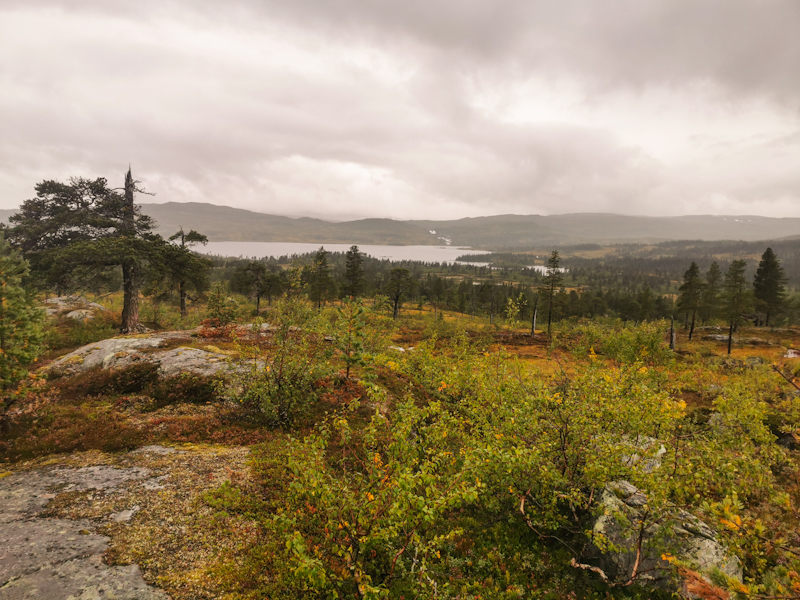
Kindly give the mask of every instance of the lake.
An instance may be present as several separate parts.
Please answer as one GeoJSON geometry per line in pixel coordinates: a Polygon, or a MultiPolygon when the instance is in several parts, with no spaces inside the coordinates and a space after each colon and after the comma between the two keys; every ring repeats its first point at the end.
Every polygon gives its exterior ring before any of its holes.
{"type": "MultiPolygon", "coordinates": [[[[224,256],[254,258],[289,256],[314,252],[322,246],[329,252],[347,252],[352,244],[331,244],[268,242],[209,242],[205,247],[199,246],[193,248],[199,252],[224,256]]],[[[414,261],[452,263],[461,254],[488,254],[488,251],[476,250],[464,247],[424,245],[403,246],[358,244],[360,251],[375,258],[393,261],[414,261]]]]}

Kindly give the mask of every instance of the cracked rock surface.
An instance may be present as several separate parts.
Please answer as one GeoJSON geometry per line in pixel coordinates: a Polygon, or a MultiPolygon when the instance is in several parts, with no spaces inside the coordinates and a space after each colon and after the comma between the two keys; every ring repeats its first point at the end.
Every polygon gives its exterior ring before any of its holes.
{"type": "Polygon", "coordinates": [[[15,473],[0,479],[0,600],[40,599],[57,600],[93,600],[97,599],[134,600],[169,600],[165,593],[146,584],[137,565],[107,566],[101,558],[108,547],[109,538],[92,532],[95,524],[87,520],[71,520],[39,517],[47,503],[60,492],[97,490],[107,494],[114,493],[117,487],[131,481],[146,480],[151,472],[145,468],[122,468],[100,465],[74,469],[55,468],[15,473]]]}

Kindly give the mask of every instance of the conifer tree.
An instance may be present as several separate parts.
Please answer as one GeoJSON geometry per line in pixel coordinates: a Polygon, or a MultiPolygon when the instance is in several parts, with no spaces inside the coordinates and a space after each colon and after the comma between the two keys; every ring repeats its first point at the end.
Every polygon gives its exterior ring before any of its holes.
{"type": "Polygon", "coordinates": [[[753,287],[756,309],[765,315],[764,325],[769,326],[770,317],[776,315],[784,308],[786,300],[786,287],[787,279],[777,257],[771,248],[767,248],[761,258],[753,283],[753,287]]]}
{"type": "Polygon", "coordinates": [[[15,393],[16,386],[27,374],[27,366],[35,360],[41,347],[42,337],[43,311],[35,307],[33,302],[22,286],[22,281],[28,272],[28,264],[20,256],[19,252],[11,248],[0,232],[0,431],[7,427],[7,411],[19,398],[15,393]]]}
{"type": "Polygon", "coordinates": [[[547,306],[548,316],[548,321],[547,328],[549,337],[551,331],[551,327],[556,297],[556,293],[561,286],[563,280],[559,266],[560,258],[557,250],[553,250],[548,260],[546,273],[543,279],[543,285],[539,288],[547,306]]]}
{"type": "Polygon", "coordinates": [[[321,308],[322,304],[329,299],[335,297],[335,290],[336,286],[331,274],[330,267],[327,261],[328,252],[321,246],[313,258],[311,264],[306,266],[303,271],[303,275],[308,288],[308,292],[310,300],[317,305],[317,308],[321,308]]]}
{"type": "Polygon", "coordinates": [[[197,244],[207,245],[208,237],[192,229],[186,234],[181,227],[178,232],[169,237],[169,241],[178,243],[166,245],[163,260],[164,270],[173,283],[177,284],[179,297],[181,318],[185,318],[187,314],[186,300],[189,288],[193,288],[197,292],[201,292],[208,287],[208,273],[213,266],[213,262],[191,251],[191,247],[197,244]]]}
{"type": "Polygon", "coordinates": [[[694,329],[696,316],[701,301],[701,297],[703,289],[703,284],[698,266],[695,262],[691,262],[689,269],[683,274],[683,283],[680,287],[677,305],[679,310],[683,311],[687,316],[691,314],[691,324],[688,337],[691,341],[694,329]]]}
{"type": "Polygon", "coordinates": [[[705,282],[701,293],[700,308],[701,317],[704,323],[714,318],[718,314],[723,278],[723,274],[717,262],[715,260],[710,266],[705,277],[705,282]]]}
{"type": "Polygon", "coordinates": [[[352,245],[346,254],[345,263],[345,272],[344,276],[346,282],[342,289],[342,291],[345,297],[357,298],[363,293],[364,281],[364,270],[362,264],[363,260],[362,255],[357,245],[352,245]]]}
{"type": "Polygon", "coordinates": [[[253,296],[256,300],[256,315],[260,313],[260,302],[263,297],[267,297],[268,303],[271,307],[271,299],[273,295],[282,291],[283,285],[279,275],[268,270],[267,265],[260,261],[250,261],[249,263],[239,266],[234,273],[230,283],[232,291],[248,296],[253,296]]]}
{"type": "Polygon", "coordinates": [[[35,185],[36,197],[25,201],[17,214],[10,218],[11,226],[9,240],[31,263],[32,269],[50,285],[61,291],[78,288],[81,282],[73,280],[73,274],[82,271],[96,273],[122,267],[124,299],[120,331],[124,333],[140,331],[138,303],[139,289],[146,264],[158,258],[160,238],[150,233],[155,224],[151,218],[141,214],[134,202],[134,194],[141,191],[133,179],[129,168],[125,176],[123,194],[109,187],[106,178],[91,180],[73,177],[68,184],[47,180],[35,185]]]}
{"type": "Polygon", "coordinates": [[[723,288],[723,306],[724,314],[729,324],[728,354],[731,353],[733,331],[741,321],[743,313],[747,312],[752,307],[752,298],[745,276],[746,260],[736,260],[731,262],[728,270],[725,274],[723,288]]]}
{"type": "Polygon", "coordinates": [[[393,268],[390,272],[389,280],[385,288],[384,288],[392,303],[393,311],[393,319],[397,320],[399,316],[399,312],[403,297],[407,294],[414,288],[415,282],[411,275],[409,270],[405,268],[393,268]]]}

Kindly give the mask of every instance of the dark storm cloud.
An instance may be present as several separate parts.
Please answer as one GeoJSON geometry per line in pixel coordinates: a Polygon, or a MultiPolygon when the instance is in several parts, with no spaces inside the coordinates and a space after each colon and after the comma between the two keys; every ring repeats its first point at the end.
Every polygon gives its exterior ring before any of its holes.
{"type": "Polygon", "coordinates": [[[764,212],[800,212],[800,185],[793,166],[800,150],[800,35],[800,4],[793,2],[610,0],[606,2],[480,1],[458,0],[387,2],[320,0],[214,2],[169,0],[122,3],[87,1],[25,3],[7,0],[0,8],[0,112],[11,117],[0,122],[0,202],[9,207],[31,195],[33,183],[45,177],[113,175],[131,163],[159,200],[200,200],[286,214],[311,214],[340,218],[360,216],[437,217],[512,212],[610,211],[652,214],[744,210],[750,205],[764,212]]]}

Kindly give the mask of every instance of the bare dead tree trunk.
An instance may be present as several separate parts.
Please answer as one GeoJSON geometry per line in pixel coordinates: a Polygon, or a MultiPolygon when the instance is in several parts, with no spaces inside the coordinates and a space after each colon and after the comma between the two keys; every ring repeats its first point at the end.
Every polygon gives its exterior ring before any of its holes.
{"type": "Polygon", "coordinates": [[[120,330],[121,333],[133,333],[141,330],[141,326],[139,323],[139,310],[138,283],[136,279],[136,267],[135,262],[130,261],[122,264],[123,276],[123,289],[124,299],[122,315],[122,324],[120,330]]]}
{"type": "MultiPolygon", "coordinates": [[[[119,333],[131,333],[141,331],[142,327],[139,323],[139,283],[137,279],[138,271],[135,259],[131,258],[122,264],[123,278],[123,299],[122,322],[119,333]]],[[[124,197],[123,220],[122,227],[123,235],[133,239],[136,233],[135,224],[134,190],[135,185],[130,168],[125,176],[124,197]]]]}
{"type": "Polygon", "coordinates": [[[535,337],[535,332],[536,324],[538,313],[538,303],[539,299],[537,295],[535,302],[532,318],[531,331],[531,338],[535,337]]]}

